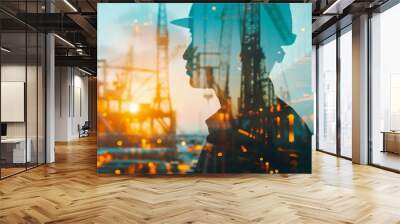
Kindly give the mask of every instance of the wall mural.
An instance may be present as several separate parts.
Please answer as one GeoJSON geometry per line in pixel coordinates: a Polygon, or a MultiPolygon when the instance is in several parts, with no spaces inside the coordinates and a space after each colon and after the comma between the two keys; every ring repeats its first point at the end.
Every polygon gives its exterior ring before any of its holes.
{"type": "Polygon", "coordinates": [[[198,174],[221,173],[311,173],[311,142],[313,122],[313,100],[311,66],[311,4],[277,3],[135,3],[123,4],[101,3],[98,8],[98,134],[97,169],[99,174],[198,174]]]}

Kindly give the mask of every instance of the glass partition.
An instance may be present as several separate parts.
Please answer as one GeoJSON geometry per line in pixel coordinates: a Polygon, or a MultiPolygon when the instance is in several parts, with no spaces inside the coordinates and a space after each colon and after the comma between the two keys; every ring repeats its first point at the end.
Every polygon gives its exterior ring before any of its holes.
{"type": "MultiPolygon", "coordinates": [[[[45,60],[46,56],[45,51],[45,35],[34,28],[16,19],[10,14],[5,14],[0,11],[0,20],[7,20],[7,23],[0,22],[0,45],[1,49],[0,66],[1,95],[0,99],[1,123],[0,166],[0,177],[1,179],[39,165],[45,163],[45,60]]],[[[27,6],[27,1],[11,2],[5,2],[1,1],[0,7],[4,7],[8,10],[15,10],[16,13],[25,13],[23,12],[35,13],[43,11],[43,7],[44,1],[30,1],[27,6]]]]}
{"type": "Polygon", "coordinates": [[[2,178],[26,170],[26,162],[31,162],[31,152],[27,144],[26,107],[26,78],[27,72],[26,59],[27,61],[26,35],[25,31],[21,32],[2,32],[1,37],[2,52],[1,61],[1,119],[2,133],[1,142],[2,178]]]}
{"type": "Polygon", "coordinates": [[[400,93],[400,64],[398,59],[398,55],[400,51],[400,34],[396,28],[400,19],[400,5],[397,5],[384,12],[373,16],[371,20],[372,26],[372,51],[371,98],[371,129],[372,151],[371,158],[373,164],[384,167],[396,170],[400,170],[400,103],[399,99],[400,93]]]}
{"type": "Polygon", "coordinates": [[[318,49],[318,97],[318,149],[324,151],[332,153],[336,153],[336,83],[336,42],[335,35],[326,42],[320,45],[318,49]]]}
{"type": "Polygon", "coordinates": [[[340,151],[341,155],[348,158],[352,158],[352,38],[351,25],[343,33],[340,37],[340,145],[340,151]]]}

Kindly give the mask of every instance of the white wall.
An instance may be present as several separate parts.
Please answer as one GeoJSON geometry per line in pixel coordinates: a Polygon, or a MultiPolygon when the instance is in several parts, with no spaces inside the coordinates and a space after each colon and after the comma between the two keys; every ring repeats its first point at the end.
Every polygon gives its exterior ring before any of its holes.
{"type": "Polygon", "coordinates": [[[78,125],[83,125],[88,119],[88,78],[81,72],[75,68],[69,67],[56,67],[55,100],[55,141],[67,141],[79,138],[78,125]]]}

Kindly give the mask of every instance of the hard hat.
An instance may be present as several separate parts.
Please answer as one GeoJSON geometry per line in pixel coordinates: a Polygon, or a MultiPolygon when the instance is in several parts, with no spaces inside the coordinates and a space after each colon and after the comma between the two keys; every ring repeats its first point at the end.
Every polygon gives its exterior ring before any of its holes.
{"type": "Polygon", "coordinates": [[[244,4],[260,4],[262,7],[260,18],[265,18],[265,20],[260,20],[260,30],[267,29],[268,31],[268,35],[276,35],[281,45],[290,45],[294,43],[296,35],[292,33],[292,15],[289,3],[193,3],[188,17],[175,20],[171,22],[172,24],[186,28],[193,29],[197,22],[204,24],[204,20],[209,20],[214,23],[206,24],[208,28],[220,24],[215,24],[217,20],[221,20],[224,9],[231,10],[237,10],[237,19],[239,20],[243,17],[238,13],[243,13],[241,9],[244,4]]]}

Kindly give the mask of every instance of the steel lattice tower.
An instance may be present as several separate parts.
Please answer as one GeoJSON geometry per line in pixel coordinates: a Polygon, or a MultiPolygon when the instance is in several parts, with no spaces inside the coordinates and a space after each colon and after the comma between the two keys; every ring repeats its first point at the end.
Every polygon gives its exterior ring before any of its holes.
{"type": "Polygon", "coordinates": [[[244,5],[244,9],[242,24],[241,51],[242,70],[241,73],[241,86],[239,106],[239,113],[245,116],[251,111],[258,111],[260,107],[264,107],[263,92],[262,84],[264,72],[264,55],[260,43],[260,5],[258,4],[249,3],[244,5]]]}
{"type": "Polygon", "coordinates": [[[175,134],[175,114],[173,110],[170,96],[169,77],[169,60],[168,56],[169,52],[168,48],[169,44],[169,39],[167,19],[167,15],[166,6],[164,3],[160,3],[158,8],[157,29],[157,33],[156,42],[157,46],[156,61],[156,90],[153,104],[154,120],[159,123],[165,134],[175,134]]]}

